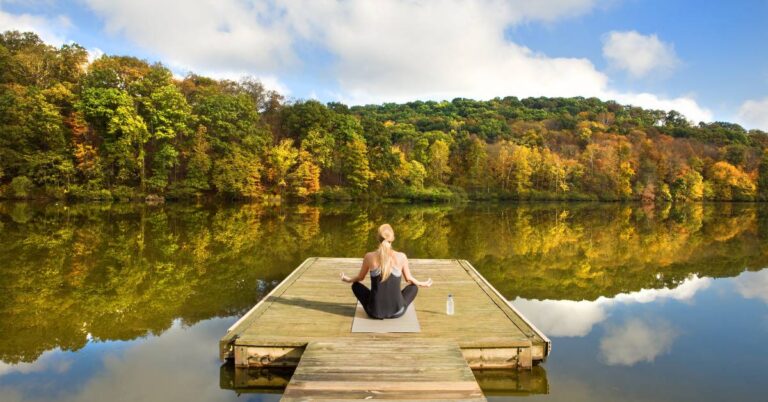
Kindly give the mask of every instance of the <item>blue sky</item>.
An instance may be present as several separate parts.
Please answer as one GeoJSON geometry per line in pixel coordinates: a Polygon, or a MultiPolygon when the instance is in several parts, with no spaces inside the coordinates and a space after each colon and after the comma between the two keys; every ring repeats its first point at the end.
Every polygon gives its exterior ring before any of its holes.
{"type": "Polygon", "coordinates": [[[594,96],[652,108],[680,110],[693,121],[725,120],[738,122],[748,128],[768,128],[768,1],[598,0],[435,0],[346,1],[342,0],[164,0],[0,0],[0,29],[34,30],[52,44],[76,41],[97,56],[102,53],[131,55],[165,63],[180,77],[190,71],[219,78],[234,78],[250,74],[292,98],[311,98],[357,104],[464,97],[484,100],[497,96],[594,96]]]}

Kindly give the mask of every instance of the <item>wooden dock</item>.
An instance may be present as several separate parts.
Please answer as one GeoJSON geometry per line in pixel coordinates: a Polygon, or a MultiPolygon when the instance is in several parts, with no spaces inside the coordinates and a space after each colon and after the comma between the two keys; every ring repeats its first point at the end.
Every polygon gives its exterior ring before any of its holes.
{"type": "MultiPolygon", "coordinates": [[[[445,259],[409,259],[413,275],[424,280],[430,276],[435,284],[430,288],[421,288],[414,304],[422,331],[417,333],[352,333],[351,328],[356,302],[349,285],[339,280],[339,272],[355,275],[363,262],[361,258],[325,258],[313,257],[307,259],[281,283],[230,328],[220,342],[221,359],[233,359],[236,367],[297,367],[285,392],[286,400],[292,395],[304,395],[309,392],[332,395],[339,391],[352,390],[365,398],[398,395],[404,389],[414,392],[423,387],[422,395],[434,391],[431,387],[440,386],[443,391],[454,391],[458,399],[483,399],[474,391],[477,384],[470,369],[529,369],[547,356],[551,348],[550,340],[523,316],[465,260],[445,259]],[[445,365],[444,373],[456,389],[439,382],[435,372],[422,368],[410,374],[412,384],[396,390],[385,384],[372,388],[365,374],[361,376],[368,385],[356,384],[352,373],[356,364],[369,364],[370,352],[377,350],[370,343],[381,345],[389,344],[431,350],[432,357],[419,355],[424,362],[437,361],[445,365]],[[445,302],[449,293],[453,295],[456,304],[454,316],[445,315],[445,302]],[[457,360],[459,351],[464,361],[457,360]]],[[[418,361],[409,361],[399,366],[403,371],[408,367],[420,368],[418,361]]],[[[397,367],[381,366],[380,370],[396,371],[397,367]]],[[[393,355],[392,364],[399,362],[393,355]]],[[[414,355],[415,351],[402,352],[414,355]]]]}
{"type": "MultiPolygon", "coordinates": [[[[482,391],[486,396],[503,397],[538,395],[549,394],[549,387],[547,373],[542,365],[536,365],[530,370],[503,369],[473,370],[473,374],[482,391]]],[[[295,371],[295,368],[236,367],[232,364],[223,364],[220,368],[220,388],[240,394],[256,393],[261,394],[283,394],[295,371]]]]}
{"type": "Polygon", "coordinates": [[[403,400],[423,399],[442,400],[484,401],[483,393],[457,345],[424,340],[409,342],[398,340],[367,340],[345,339],[338,341],[314,341],[309,343],[283,395],[282,401],[297,401],[310,399],[355,400],[378,399],[403,400]]]}

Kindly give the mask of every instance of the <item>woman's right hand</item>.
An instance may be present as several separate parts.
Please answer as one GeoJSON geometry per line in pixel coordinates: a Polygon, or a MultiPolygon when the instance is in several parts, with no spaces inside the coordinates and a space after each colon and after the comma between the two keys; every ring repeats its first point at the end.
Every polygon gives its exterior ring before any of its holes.
{"type": "Polygon", "coordinates": [[[340,279],[341,277],[341,281],[349,283],[352,280],[343,272],[341,272],[340,279]]]}

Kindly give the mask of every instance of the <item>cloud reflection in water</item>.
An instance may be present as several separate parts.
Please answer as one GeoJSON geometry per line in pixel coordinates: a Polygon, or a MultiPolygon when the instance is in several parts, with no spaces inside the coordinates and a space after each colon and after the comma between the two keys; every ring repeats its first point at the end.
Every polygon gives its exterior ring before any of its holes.
{"type": "Polygon", "coordinates": [[[671,299],[681,301],[690,301],[696,293],[710,286],[712,279],[705,277],[701,278],[696,275],[692,275],[672,289],[667,288],[655,289],[642,289],[636,292],[622,293],[610,298],[600,297],[593,301],[551,300],[532,300],[520,298],[515,299],[512,303],[541,330],[546,334],[553,337],[582,337],[588,335],[594,326],[606,320],[612,307],[619,304],[648,303],[665,299],[671,299]]]}
{"type": "Polygon", "coordinates": [[[754,298],[759,299],[768,304],[768,269],[763,269],[763,270],[756,272],[745,271],[734,279],[736,290],[743,298],[754,298]]]}
{"type": "MultiPolygon", "coordinates": [[[[142,401],[147,400],[180,401],[202,400],[209,401],[222,401],[237,398],[234,393],[222,391],[219,387],[218,339],[226,328],[233,322],[233,318],[207,320],[190,327],[184,327],[179,320],[175,320],[171,328],[159,336],[151,336],[132,343],[127,347],[110,348],[108,344],[89,344],[85,349],[93,347],[104,348],[99,360],[102,366],[91,378],[87,378],[83,386],[61,392],[65,384],[48,384],[31,395],[23,390],[29,387],[18,384],[14,387],[0,387],[0,400],[4,402],[29,401],[45,401],[53,399],[64,401],[142,401]]],[[[38,372],[44,375],[48,372],[56,373],[55,380],[65,382],[77,380],[60,374],[69,367],[68,353],[52,350],[33,363],[10,366],[0,366],[0,376],[11,371],[25,373],[38,372]]],[[[77,376],[76,370],[70,370],[70,375],[77,376]]]]}
{"type": "Polygon", "coordinates": [[[672,327],[670,323],[663,319],[646,320],[637,318],[630,318],[620,326],[610,326],[607,330],[606,335],[600,342],[600,354],[604,362],[609,365],[619,365],[630,366],[640,362],[653,362],[656,357],[670,351],[672,344],[680,332],[672,327]]]}

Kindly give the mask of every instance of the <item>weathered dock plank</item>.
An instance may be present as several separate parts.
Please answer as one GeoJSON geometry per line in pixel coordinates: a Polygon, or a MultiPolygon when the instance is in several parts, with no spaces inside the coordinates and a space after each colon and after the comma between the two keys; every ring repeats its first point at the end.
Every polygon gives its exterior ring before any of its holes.
{"type": "Polygon", "coordinates": [[[386,341],[345,339],[333,341],[314,341],[309,343],[283,395],[282,401],[318,400],[322,399],[365,400],[373,399],[408,400],[445,400],[484,401],[483,393],[456,343],[438,343],[426,340],[394,340],[386,341]]]}
{"type": "MultiPolygon", "coordinates": [[[[540,365],[534,367],[530,370],[473,370],[473,374],[483,393],[487,396],[520,396],[545,394],[549,393],[549,388],[546,370],[540,365]]],[[[239,394],[248,393],[275,393],[282,394],[295,371],[293,368],[236,367],[230,364],[223,364],[220,369],[220,388],[234,391],[239,394]]],[[[424,373],[439,373],[445,369],[433,369],[398,367],[394,368],[384,367],[378,367],[379,372],[383,375],[390,371],[424,373]]],[[[373,367],[363,367],[362,370],[373,370],[373,367]]],[[[323,370],[320,368],[307,368],[307,370],[323,370]]]]}
{"type": "Polygon", "coordinates": [[[420,278],[432,277],[434,284],[432,288],[420,288],[416,301],[416,309],[422,330],[418,333],[363,334],[350,332],[356,301],[348,285],[338,280],[340,271],[354,276],[363,261],[359,258],[322,258],[314,257],[306,260],[252,309],[229,329],[220,342],[221,358],[234,358],[237,367],[294,367],[298,365],[307,344],[317,341],[361,340],[437,340],[457,344],[472,369],[503,368],[529,368],[546,357],[550,349],[550,341],[516,310],[466,260],[411,259],[410,265],[414,275],[420,278]],[[445,315],[445,302],[449,293],[453,294],[456,304],[455,315],[445,315]]]}

